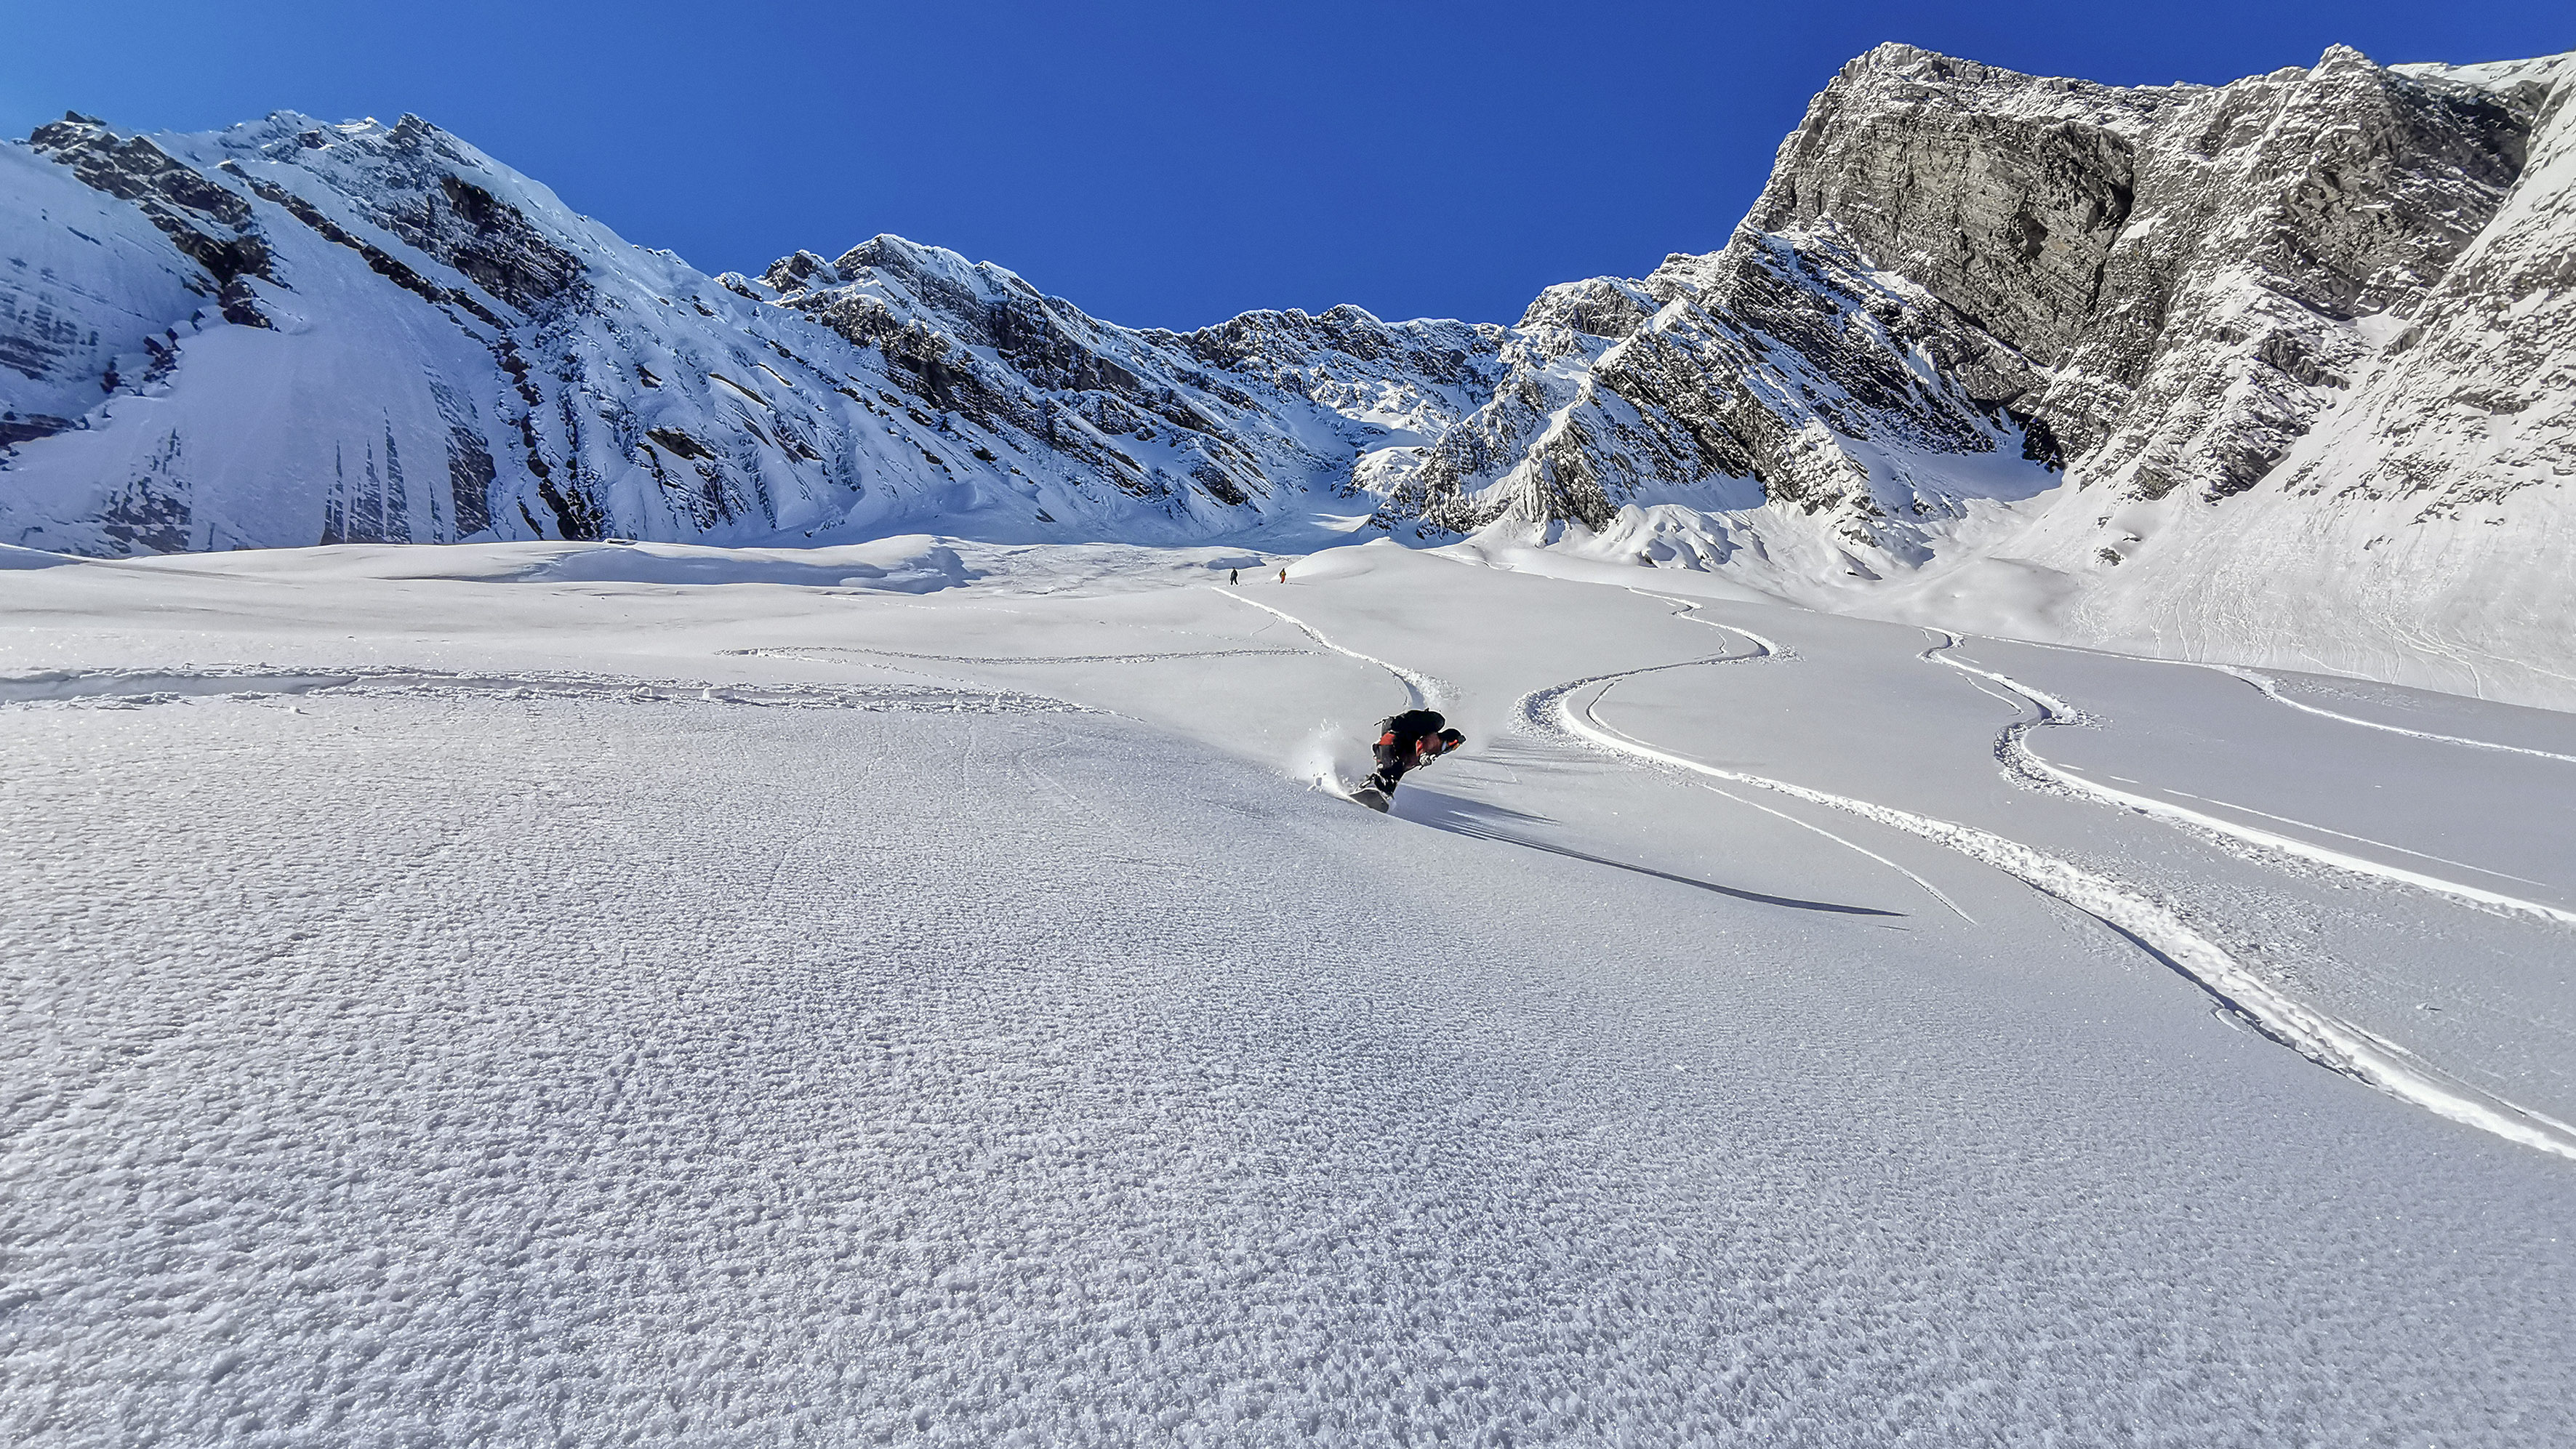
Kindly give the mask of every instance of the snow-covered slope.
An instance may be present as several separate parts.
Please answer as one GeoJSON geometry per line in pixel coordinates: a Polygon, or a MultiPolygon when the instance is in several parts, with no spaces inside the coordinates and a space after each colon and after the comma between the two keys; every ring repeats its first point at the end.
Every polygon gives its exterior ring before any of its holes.
{"type": "Polygon", "coordinates": [[[1822,607],[2159,652],[2346,671],[2557,705],[2576,704],[2565,557],[2575,470],[2576,61],[2382,67],[2353,51],[2225,86],[2120,88],[2034,77],[1889,44],[1854,61],[1818,95],[1744,223],[1720,251],[1546,290],[1513,327],[1264,311],[1188,334],[1112,326],[992,265],[892,237],[714,278],[618,239],[508,168],[420,120],[328,126],[286,114],[210,136],[127,137],[75,116],[0,155],[0,540],[88,555],[357,540],[630,536],[682,542],[842,542],[927,528],[998,538],[1211,539],[1362,516],[1400,538],[1717,572],[1758,593],[1822,607]]]}
{"type": "Polygon", "coordinates": [[[418,119],[330,126],[285,113],[212,136],[125,137],[75,116],[1,151],[0,402],[7,405],[0,541],[90,555],[327,542],[619,536],[712,541],[896,531],[923,520],[1146,539],[1238,531],[1340,486],[1361,449],[1442,429],[1486,389],[1501,329],[1453,323],[1384,324],[1357,309],[1249,316],[1189,337],[1103,325],[997,267],[883,236],[830,262],[800,252],[754,280],[707,276],[569,212],[548,190],[418,119]]]}
{"type": "Polygon", "coordinates": [[[2406,690],[1943,636],[1882,621],[1537,578],[1377,542],[1222,586],[1227,549],[956,543],[954,556],[548,542],[259,551],[0,568],[0,952],[11,991],[0,1017],[0,1441],[40,1449],[164,1442],[1037,1445],[2427,1445],[2557,1449],[2576,1442],[2576,952],[2576,717],[2406,690]],[[1428,694],[1471,743],[1401,786],[1390,819],[1306,786],[1412,689],[1428,694]],[[923,595],[885,591],[904,572],[963,580],[923,595]],[[860,581],[790,573],[796,552],[860,581]]]}

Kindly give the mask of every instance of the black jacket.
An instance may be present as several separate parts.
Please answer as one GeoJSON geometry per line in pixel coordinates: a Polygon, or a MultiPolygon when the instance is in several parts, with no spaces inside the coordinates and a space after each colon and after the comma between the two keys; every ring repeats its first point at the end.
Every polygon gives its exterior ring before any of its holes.
{"type": "Polygon", "coordinates": [[[1382,753],[1394,752],[1409,759],[1422,739],[1437,735],[1445,726],[1445,718],[1439,711],[1415,708],[1382,721],[1376,747],[1382,753]]]}

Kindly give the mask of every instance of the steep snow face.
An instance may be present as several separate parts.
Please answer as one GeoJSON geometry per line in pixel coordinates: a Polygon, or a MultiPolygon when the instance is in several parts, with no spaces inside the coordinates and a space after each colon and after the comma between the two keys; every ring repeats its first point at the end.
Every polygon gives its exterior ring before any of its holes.
{"type": "Polygon", "coordinates": [[[2532,119],[2527,161],[2504,203],[2440,279],[2396,319],[2370,331],[2378,355],[2369,386],[2287,471],[2294,484],[2348,483],[2374,496],[2419,496],[2429,510],[2450,514],[2576,477],[2576,287],[2569,286],[2576,243],[2576,54],[2498,66],[2419,69],[2428,81],[2480,86],[2532,119]]]}
{"type": "Polygon", "coordinates": [[[1110,327],[997,267],[883,236],[830,263],[802,252],[754,280],[707,276],[571,213],[548,191],[417,118],[328,126],[284,113],[213,136],[127,137],[75,116],[0,151],[0,447],[0,542],[94,555],[326,542],[621,536],[718,542],[891,532],[927,519],[994,532],[1184,538],[1257,526],[1309,489],[1343,487],[1366,449],[1414,444],[1444,428],[1489,384],[1502,328],[1381,322],[1363,312],[1258,314],[1191,336],[1110,327]]]}
{"type": "Polygon", "coordinates": [[[2563,707],[2576,703],[2576,671],[2565,637],[2576,589],[2564,562],[2576,546],[2576,297],[2565,285],[2576,244],[2576,111],[2564,57],[2519,66],[2422,72],[2428,83],[2477,83],[2536,115],[2526,164],[2508,197],[2438,280],[2389,312],[2335,325],[2357,334],[2342,396],[2258,484],[2220,502],[2103,498],[2100,522],[2067,508],[2037,521],[2002,552],[2093,579],[2064,617],[2070,633],[2123,647],[2291,662],[2563,707]],[[2087,562],[2107,527],[2128,567],[2087,562]]]}

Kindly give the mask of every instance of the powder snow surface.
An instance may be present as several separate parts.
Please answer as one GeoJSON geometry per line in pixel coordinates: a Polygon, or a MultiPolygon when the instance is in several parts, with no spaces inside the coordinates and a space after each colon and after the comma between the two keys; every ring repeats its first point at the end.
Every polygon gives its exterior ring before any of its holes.
{"type": "Polygon", "coordinates": [[[2576,1442],[2576,849],[2576,719],[2382,686],[2144,661],[1506,571],[1380,545],[1306,559],[1108,546],[1010,548],[922,538],[789,575],[775,556],[532,545],[338,549],[0,569],[0,951],[11,985],[0,1052],[0,1430],[14,1443],[1766,1444],[2550,1445],[2576,1442]],[[1472,740],[1372,815],[1315,786],[1414,693],[1447,711],[1472,740]]]}

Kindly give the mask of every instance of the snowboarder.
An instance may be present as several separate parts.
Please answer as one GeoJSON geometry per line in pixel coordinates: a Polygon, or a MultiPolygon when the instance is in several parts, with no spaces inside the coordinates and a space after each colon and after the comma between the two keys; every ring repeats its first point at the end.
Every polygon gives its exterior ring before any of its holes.
{"type": "Polygon", "coordinates": [[[1288,570],[1284,567],[1280,569],[1278,576],[1278,581],[1284,585],[1288,580],[1288,570]]]}
{"type": "Polygon", "coordinates": [[[1239,569],[1235,568],[1230,568],[1229,573],[1229,586],[1239,585],[1239,569]]]}
{"type": "Polygon", "coordinates": [[[1460,747],[1465,742],[1462,732],[1448,727],[1441,713],[1427,709],[1413,709],[1379,722],[1380,734],[1374,745],[1375,770],[1353,794],[1360,802],[1384,811],[1402,775],[1460,747]]]}

